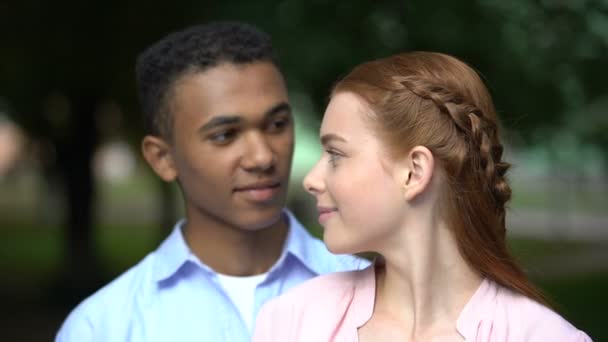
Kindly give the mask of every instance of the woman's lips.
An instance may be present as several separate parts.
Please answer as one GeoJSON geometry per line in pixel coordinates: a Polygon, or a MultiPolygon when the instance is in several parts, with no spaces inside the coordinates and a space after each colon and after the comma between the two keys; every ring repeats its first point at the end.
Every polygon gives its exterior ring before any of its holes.
{"type": "Polygon", "coordinates": [[[337,208],[319,207],[317,207],[319,215],[318,220],[321,225],[323,225],[333,214],[337,212],[337,208]]]}

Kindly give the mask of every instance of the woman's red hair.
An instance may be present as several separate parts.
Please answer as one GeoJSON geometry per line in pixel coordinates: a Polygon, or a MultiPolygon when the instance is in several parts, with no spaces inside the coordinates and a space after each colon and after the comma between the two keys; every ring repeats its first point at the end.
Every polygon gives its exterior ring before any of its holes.
{"type": "Polygon", "coordinates": [[[494,281],[501,285],[548,306],[548,301],[530,282],[508,251],[506,243],[505,214],[505,203],[511,199],[511,190],[505,178],[505,174],[510,165],[502,160],[503,147],[499,139],[499,130],[497,116],[489,92],[476,72],[466,64],[455,58],[444,54],[427,52],[411,52],[365,63],[359,66],[336,84],[332,93],[351,92],[365,100],[372,110],[369,117],[373,126],[395,156],[406,153],[414,146],[421,145],[429,148],[441,167],[446,180],[446,189],[443,203],[447,220],[456,238],[460,252],[469,265],[481,275],[494,281]]]}

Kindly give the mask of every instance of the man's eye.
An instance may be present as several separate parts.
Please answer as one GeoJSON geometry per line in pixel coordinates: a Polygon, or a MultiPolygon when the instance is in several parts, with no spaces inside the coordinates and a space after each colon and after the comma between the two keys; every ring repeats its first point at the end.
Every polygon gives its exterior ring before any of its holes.
{"type": "Polygon", "coordinates": [[[270,124],[269,129],[269,130],[275,132],[281,131],[288,125],[289,121],[288,119],[284,118],[282,119],[273,120],[270,124]]]}
{"type": "Polygon", "coordinates": [[[215,143],[222,144],[228,143],[229,142],[234,139],[237,133],[235,129],[230,129],[213,134],[210,136],[210,140],[215,143]]]}

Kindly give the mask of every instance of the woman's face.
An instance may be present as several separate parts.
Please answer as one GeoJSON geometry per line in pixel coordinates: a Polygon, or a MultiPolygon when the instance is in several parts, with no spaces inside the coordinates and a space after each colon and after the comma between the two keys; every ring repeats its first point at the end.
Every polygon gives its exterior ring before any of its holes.
{"type": "Polygon", "coordinates": [[[350,92],[343,92],[335,95],[331,100],[325,113],[320,131],[321,141],[324,151],[321,158],[304,179],[304,188],[316,198],[320,224],[324,227],[324,240],[330,250],[335,253],[355,253],[369,251],[377,251],[378,247],[389,241],[402,222],[405,201],[400,190],[398,178],[394,176],[393,166],[382,143],[373,133],[369,124],[364,121],[364,113],[369,110],[363,99],[350,92]]]}

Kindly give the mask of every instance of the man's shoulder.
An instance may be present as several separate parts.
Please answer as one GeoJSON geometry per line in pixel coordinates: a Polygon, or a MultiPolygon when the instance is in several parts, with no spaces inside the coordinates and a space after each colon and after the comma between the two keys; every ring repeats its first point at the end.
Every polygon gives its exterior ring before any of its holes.
{"type": "Polygon", "coordinates": [[[129,303],[147,293],[146,288],[146,284],[150,284],[153,280],[153,273],[154,253],[150,253],[136,265],[132,267],[85,299],[72,310],[64,322],[57,336],[58,341],[70,341],[74,340],[68,336],[85,336],[91,334],[98,325],[103,325],[106,320],[120,320],[121,315],[128,314],[127,309],[131,304],[129,303]]]}
{"type": "Polygon", "coordinates": [[[88,306],[93,307],[102,306],[107,307],[110,302],[122,301],[126,299],[125,295],[131,293],[141,293],[141,287],[153,281],[153,276],[154,252],[152,252],[138,263],[101,288],[82,302],[82,306],[88,306]]]}

